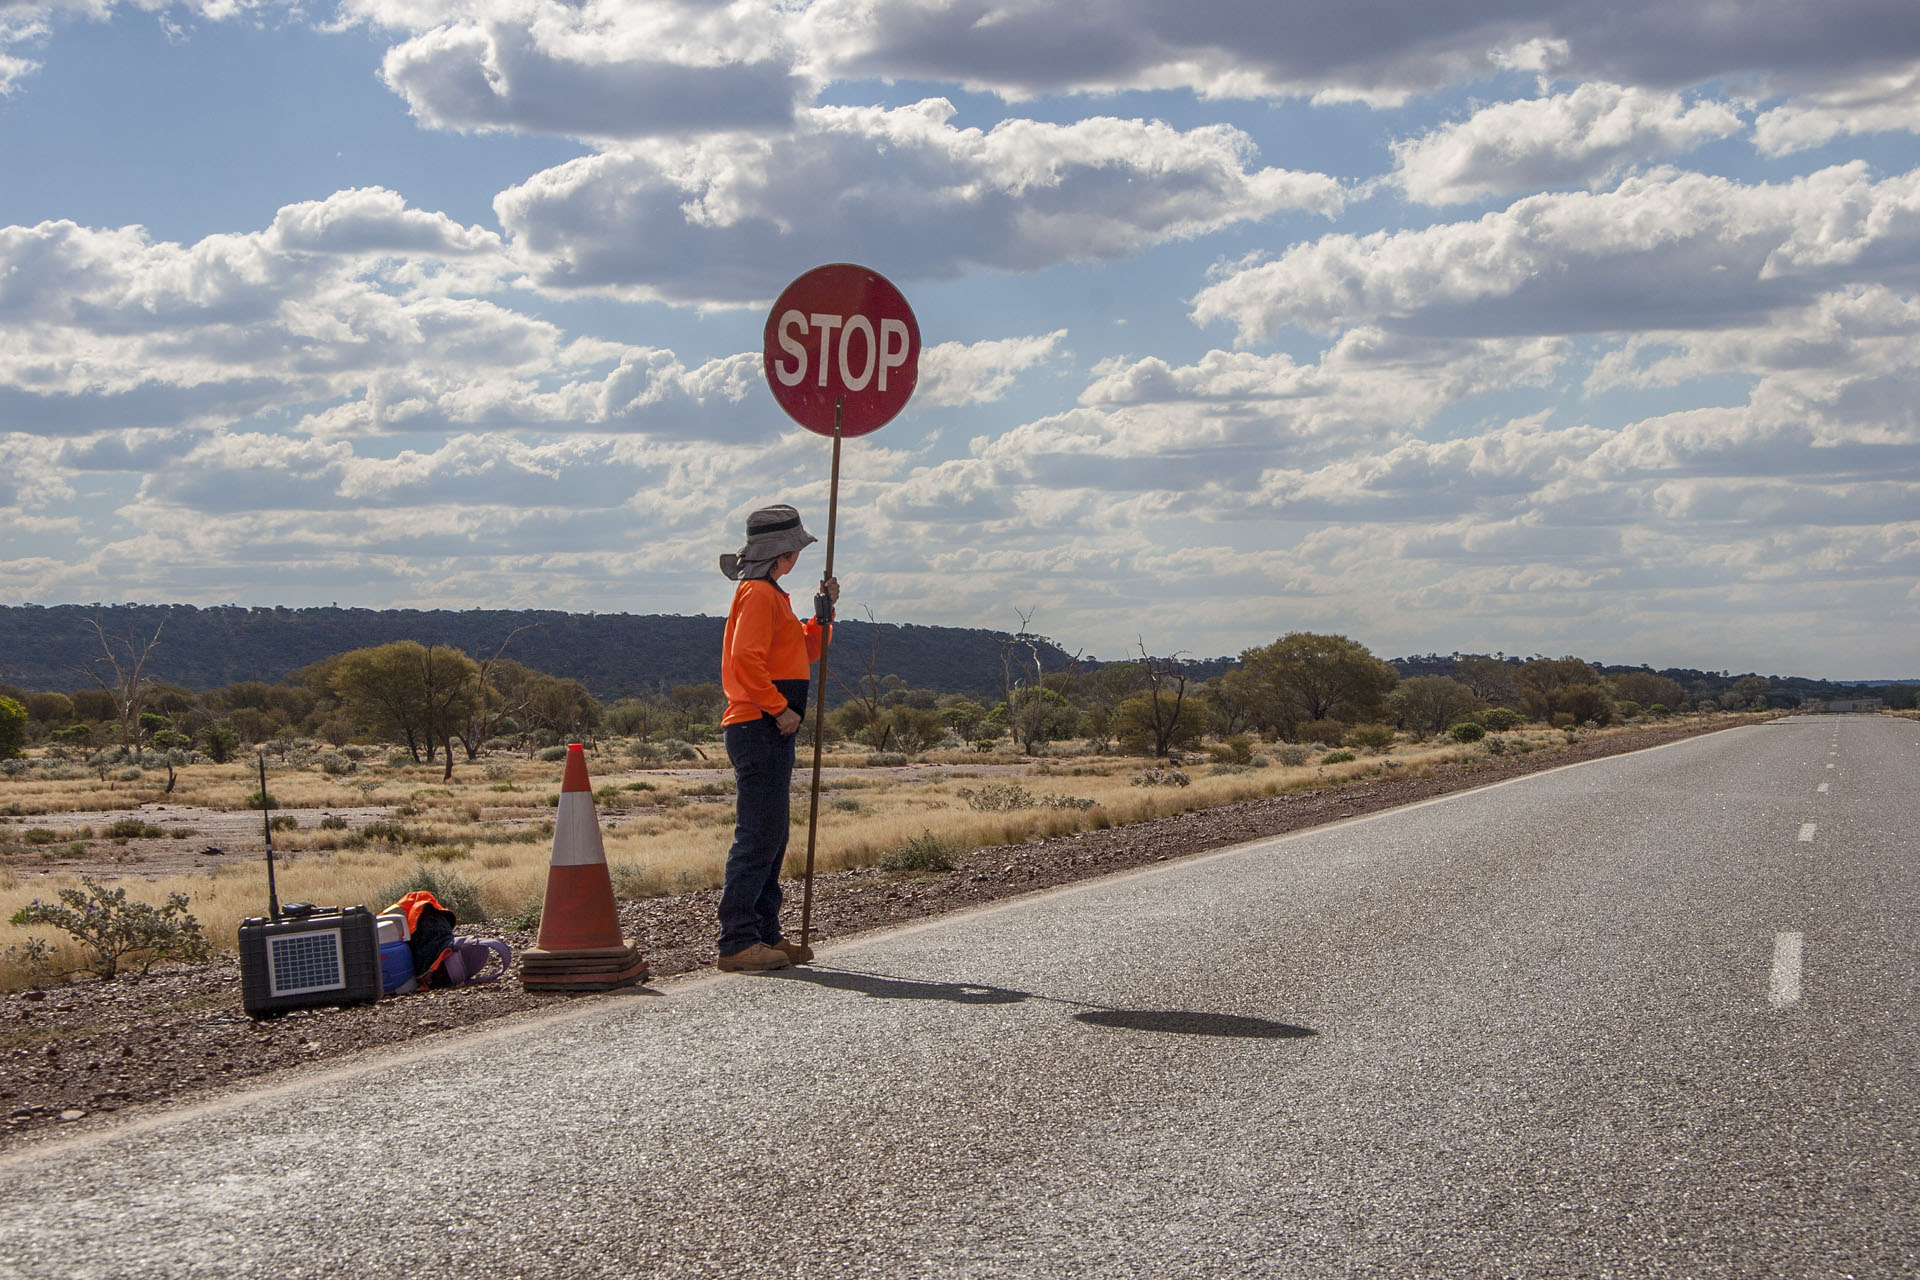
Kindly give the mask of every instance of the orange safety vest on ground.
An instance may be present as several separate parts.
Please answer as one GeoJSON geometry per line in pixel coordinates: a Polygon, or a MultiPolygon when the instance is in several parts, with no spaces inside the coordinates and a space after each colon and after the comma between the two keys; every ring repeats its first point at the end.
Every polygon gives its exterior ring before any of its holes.
{"type": "Polygon", "coordinates": [[[730,725],[755,721],[763,714],[777,716],[788,707],[787,697],[774,685],[777,680],[807,680],[810,665],[819,659],[823,629],[812,618],[803,622],[795,616],[787,593],[765,579],[749,579],[738,584],[724,631],[721,674],[728,705],[721,724],[730,725]]]}

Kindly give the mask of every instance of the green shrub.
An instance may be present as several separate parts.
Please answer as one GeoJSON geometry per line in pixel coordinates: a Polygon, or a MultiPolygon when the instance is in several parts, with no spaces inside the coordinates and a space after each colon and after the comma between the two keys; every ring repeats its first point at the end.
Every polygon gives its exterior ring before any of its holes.
{"type": "Polygon", "coordinates": [[[422,862],[448,862],[470,857],[473,849],[470,844],[439,843],[420,848],[416,855],[422,862]]]}
{"type": "Polygon", "coordinates": [[[504,927],[519,930],[535,931],[540,925],[544,906],[544,893],[534,891],[522,904],[515,914],[499,922],[504,927]]]}
{"type": "Polygon", "coordinates": [[[1157,765],[1132,777],[1130,785],[1144,787],[1168,786],[1183,787],[1190,786],[1191,776],[1183,771],[1169,767],[1157,765]]]}
{"type": "Polygon", "coordinates": [[[1378,754],[1390,751],[1398,736],[1392,726],[1381,723],[1371,723],[1357,726],[1347,733],[1344,742],[1346,746],[1378,754]]]}
{"type": "Polygon", "coordinates": [[[267,826],[269,830],[281,831],[288,830],[297,830],[299,826],[298,819],[291,815],[279,815],[269,819],[267,826]]]}
{"type": "Polygon", "coordinates": [[[1308,764],[1312,754],[1310,748],[1303,745],[1288,744],[1280,747],[1277,752],[1282,764],[1288,767],[1298,767],[1308,764]]]}
{"type": "Polygon", "coordinates": [[[346,818],[336,815],[328,815],[323,817],[318,825],[322,830],[347,830],[350,824],[346,818]]]}
{"type": "Polygon", "coordinates": [[[1344,740],[1347,731],[1345,725],[1335,720],[1328,719],[1305,722],[1290,736],[1293,741],[1303,744],[1320,744],[1328,746],[1336,746],[1344,740]]]}
{"type": "Polygon", "coordinates": [[[870,767],[894,767],[905,766],[910,762],[909,757],[902,753],[882,751],[871,753],[865,762],[870,767]]]}
{"type": "Polygon", "coordinates": [[[232,761],[238,753],[240,742],[238,731],[223,723],[208,726],[201,732],[200,740],[208,757],[213,763],[222,764],[232,761]]]}
{"type": "Polygon", "coordinates": [[[21,837],[27,845],[43,845],[55,843],[59,838],[58,833],[50,828],[28,828],[21,837]]]}
{"type": "Polygon", "coordinates": [[[1620,700],[1615,703],[1615,712],[1618,719],[1623,721],[1635,718],[1642,714],[1643,710],[1640,704],[1632,700],[1620,700]]]}
{"type": "Polygon", "coordinates": [[[1506,754],[1509,749],[1509,745],[1506,739],[1498,736],[1492,736],[1485,739],[1484,748],[1489,754],[1497,756],[1506,754]]]}
{"type": "Polygon", "coordinates": [[[1508,732],[1524,723],[1524,717],[1516,710],[1506,707],[1493,707],[1482,713],[1477,719],[1490,732],[1508,732]]]}
{"type": "Polygon", "coordinates": [[[1664,718],[1669,717],[1672,713],[1670,709],[1666,704],[1660,703],[1654,703],[1647,709],[1649,714],[1657,718],[1664,718]]]}
{"type": "Polygon", "coordinates": [[[881,865],[885,871],[898,873],[933,873],[953,870],[954,851],[946,842],[935,836],[927,828],[922,836],[910,839],[888,855],[881,865]]]}
{"type": "Polygon", "coordinates": [[[537,759],[543,762],[557,762],[565,760],[568,754],[568,748],[564,746],[552,746],[540,750],[537,754],[537,759]]]}
{"type": "Polygon", "coordinates": [[[254,810],[268,810],[281,807],[276,798],[272,797],[270,793],[264,793],[260,791],[254,791],[247,796],[244,807],[254,810]]]}
{"type": "Polygon", "coordinates": [[[1356,759],[1355,753],[1350,750],[1337,750],[1329,752],[1323,756],[1320,763],[1326,765],[1349,762],[1356,759]]]}
{"type": "Polygon", "coordinates": [[[423,839],[420,835],[400,823],[387,820],[382,820],[367,824],[357,834],[367,841],[382,840],[395,844],[409,844],[418,843],[423,839]]]}
{"type": "Polygon", "coordinates": [[[1448,734],[1456,741],[1462,743],[1470,743],[1479,741],[1487,736],[1487,731],[1486,727],[1474,721],[1464,721],[1451,727],[1448,734]]]}
{"type": "Polygon", "coordinates": [[[103,836],[108,839],[159,838],[166,834],[162,828],[136,819],[124,819],[111,824],[104,829],[103,836]]]}
{"type": "Polygon", "coordinates": [[[29,717],[26,706],[10,697],[0,695],[0,758],[12,758],[20,754],[26,739],[29,717]]]}
{"type": "Polygon", "coordinates": [[[49,926],[63,930],[80,942],[91,956],[84,969],[108,981],[118,976],[122,963],[139,957],[143,974],[161,959],[199,960],[211,952],[198,920],[187,910],[188,900],[184,894],[171,893],[163,907],[128,899],[124,887],[109,888],[83,875],[80,888],[59,888],[55,904],[36,901],[14,913],[10,922],[17,927],[49,926]]]}
{"type": "Polygon", "coordinates": [[[322,752],[317,760],[324,774],[331,776],[340,776],[354,771],[355,763],[339,752],[322,752]]]}
{"type": "Polygon", "coordinates": [[[1012,783],[989,783],[976,790],[962,788],[956,794],[967,802],[968,806],[975,811],[990,812],[1010,811],[1035,807],[1037,801],[1028,788],[1012,783]]]}
{"type": "Polygon", "coordinates": [[[393,903],[406,894],[417,891],[429,892],[460,921],[471,923],[486,920],[481,888],[477,883],[457,874],[422,863],[417,865],[407,877],[391,882],[376,894],[382,906],[393,903]]]}

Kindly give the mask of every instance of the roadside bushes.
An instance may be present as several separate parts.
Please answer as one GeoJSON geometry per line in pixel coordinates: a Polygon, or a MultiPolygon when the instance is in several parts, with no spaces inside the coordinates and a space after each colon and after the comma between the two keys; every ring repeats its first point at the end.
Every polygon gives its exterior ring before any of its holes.
{"type": "Polygon", "coordinates": [[[1011,811],[1039,807],[1060,809],[1083,810],[1091,808],[1097,803],[1093,799],[1061,794],[1035,795],[1024,786],[1010,784],[988,784],[978,789],[960,789],[957,793],[974,811],[991,812],[1011,811]]]}
{"type": "Polygon", "coordinates": [[[1340,721],[1327,719],[1309,721],[1302,724],[1290,737],[1295,742],[1308,745],[1317,743],[1326,746],[1339,746],[1343,741],[1348,730],[1340,721]]]}
{"type": "Polygon", "coordinates": [[[1383,723],[1360,724],[1346,734],[1343,745],[1376,754],[1390,751],[1397,737],[1394,727],[1383,723]]]}
{"type": "Polygon", "coordinates": [[[441,904],[453,912],[460,922],[473,923],[486,919],[481,886],[466,877],[421,863],[407,877],[390,882],[375,895],[381,905],[396,902],[407,893],[422,890],[432,893],[441,904]]]}
{"type": "MultiPolygon", "coordinates": [[[[187,896],[173,892],[161,907],[128,898],[125,887],[110,888],[82,875],[80,888],[59,888],[55,904],[36,901],[14,913],[9,921],[16,927],[50,926],[64,931],[80,942],[88,958],[82,969],[109,981],[117,977],[123,964],[138,959],[143,974],[162,959],[201,960],[211,952],[198,920],[187,909],[187,896]]],[[[36,958],[46,958],[45,945],[32,949],[36,958]]]]}
{"type": "Polygon", "coordinates": [[[896,873],[932,873],[952,870],[957,851],[947,842],[936,836],[927,828],[920,837],[911,838],[888,855],[881,864],[884,871],[896,873]]]}
{"type": "Polygon", "coordinates": [[[1455,741],[1465,744],[1479,741],[1487,736],[1487,728],[1483,725],[1470,720],[1453,725],[1448,733],[1455,741]]]}

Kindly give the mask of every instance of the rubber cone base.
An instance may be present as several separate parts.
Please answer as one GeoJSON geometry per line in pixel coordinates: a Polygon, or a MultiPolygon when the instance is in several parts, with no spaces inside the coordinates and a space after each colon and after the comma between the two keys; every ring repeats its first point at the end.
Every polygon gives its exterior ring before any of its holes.
{"type": "Polygon", "coordinates": [[[553,951],[535,948],[522,953],[520,975],[523,988],[530,991],[604,991],[637,984],[650,976],[643,953],[629,945],[617,948],[592,948],[573,951],[553,951]]]}

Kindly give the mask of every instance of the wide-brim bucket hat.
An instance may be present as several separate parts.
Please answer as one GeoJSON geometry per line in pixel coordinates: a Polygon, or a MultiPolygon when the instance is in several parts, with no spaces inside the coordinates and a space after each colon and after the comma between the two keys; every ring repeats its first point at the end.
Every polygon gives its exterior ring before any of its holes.
{"type": "Polygon", "coordinates": [[[783,555],[799,550],[819,540],[806,531],[796,509],[788,505],[780,504],[757,509],[749,515],[746,528],[747,540],[739,552],[720,556],[720,565],[723,575],[732,580],[762,577],[773,562],[783,555]]]}

